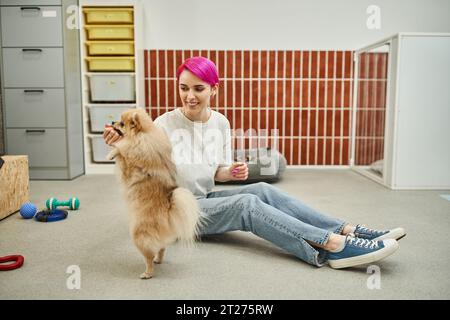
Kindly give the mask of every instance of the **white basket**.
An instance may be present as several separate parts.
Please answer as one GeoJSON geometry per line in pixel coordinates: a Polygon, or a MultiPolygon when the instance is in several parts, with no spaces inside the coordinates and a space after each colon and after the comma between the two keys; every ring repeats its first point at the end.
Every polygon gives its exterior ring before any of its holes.
{"type": "Polygon", "coordinates": [[[135,102],[136,98],[135,89],[135,76],[128,74],[121,75],[115,74],[110,75],[106,74],[101,74],[97,75],[91,74],[89,77],[91,102],[135,102]]]}
{"type": "Polygon", "coordinates": [[[110,124],[114,121],[120,121],[120,116],[123,111],[127,110],[132,107],[120,106],[107,105],[103,106],[90,106],[89,108],[90,128],[91,132],[103,132],[104,130],[105,124],[110,124]]]}
{"type": "Polygon", "coordinates": [[[91,137],[92,153],[92,160],[95,162],[99,162],[103,163],[105,162],[112,163],[115,161],[107,160],[106,157],[113,147],[110,146],[105,143],[103,137],[101,136],[94,136],[96,137],[91,137]]]}

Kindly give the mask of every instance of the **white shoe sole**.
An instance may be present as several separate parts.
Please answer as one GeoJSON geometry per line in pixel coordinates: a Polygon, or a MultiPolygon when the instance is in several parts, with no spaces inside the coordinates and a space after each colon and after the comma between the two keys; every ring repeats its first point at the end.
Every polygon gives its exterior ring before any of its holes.
{"type": "Polygon", "coordinates": [[[338,269],[351,267],[371,263],[383,259],[392,254],[397,250],[399,246],[396,240],[392,239],[387,239],[383,241],[384,243],[384,248],[367,254],[349,258],[336,260],[327,260],[331,268],[338,269]]]}
{"type": "Polygon", "coordinates": [[[372,240],[378,241],[390,239],[399,240],[405,236],[406,236],[406,233],[404,229],[402,228],[396,228],[391,230],[389,230],[391,231],[381,236],[374,239],[372,240]]]}

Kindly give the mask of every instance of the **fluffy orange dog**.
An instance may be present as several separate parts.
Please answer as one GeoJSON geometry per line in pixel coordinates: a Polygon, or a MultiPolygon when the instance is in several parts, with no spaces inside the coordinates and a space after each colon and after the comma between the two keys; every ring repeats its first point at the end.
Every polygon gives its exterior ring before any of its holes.
{"type": "Polygon", "coordinates": [[[113,127],[123,138],[116,143],[114,149],[107,155],[108,159],[115,159],[120,172],[120,177],[131,212],[130,227],[130,232],[135,244],[144,257],[146,265],[146,271],[139,276],[143,279],[151,278],[153,274],[153,263],[161,263],[167,245],[178,239],[190,243],[195,240],[200,220],[199,210],[196,199],[189,190],[179,187],[176,182],[176,168],[171,159],[171,147],[170,142],[162,129],[156,126],[144,110],[140,109],[131,109],[121,113],[121,122],[114,123],[113,127]]]}

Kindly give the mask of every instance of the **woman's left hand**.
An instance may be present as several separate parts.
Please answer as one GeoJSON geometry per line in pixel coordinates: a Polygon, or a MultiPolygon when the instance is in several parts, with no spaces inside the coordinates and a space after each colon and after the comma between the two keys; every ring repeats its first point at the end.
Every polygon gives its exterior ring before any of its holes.
{"type": "Polygon", "coordinates": [[[238,162],[231,165],[229,169],[231,180],[246,180],[248,177],[248,168],[247,164],[242,162],[238,162]]]}

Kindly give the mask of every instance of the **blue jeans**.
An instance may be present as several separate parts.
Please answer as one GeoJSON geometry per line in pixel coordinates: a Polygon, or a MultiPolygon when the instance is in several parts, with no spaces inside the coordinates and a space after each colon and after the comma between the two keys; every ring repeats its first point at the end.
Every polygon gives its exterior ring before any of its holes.
{"type": "Polygon", "coordinates": [[[197,199],[201,209],[206,218],[206,222],[200,231],[200,236],[214,234],[220,234],[225,232],[238,230],[249,231],[262,238],[267,240],[280,247],[304,261],[317,266],[322,266],[326,259],[326,250],[312,247],[306,240],[322,245],[326,243],[331,233],[341,233],[346,223],[339,219],[327,216],[313,209],[296,199],[267,183],[256,183],[233,189],[217,191],[208,193],[206,198],[197,199]]]}

